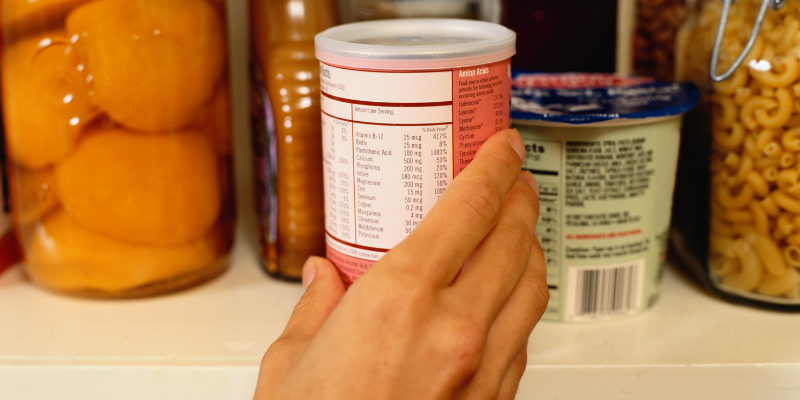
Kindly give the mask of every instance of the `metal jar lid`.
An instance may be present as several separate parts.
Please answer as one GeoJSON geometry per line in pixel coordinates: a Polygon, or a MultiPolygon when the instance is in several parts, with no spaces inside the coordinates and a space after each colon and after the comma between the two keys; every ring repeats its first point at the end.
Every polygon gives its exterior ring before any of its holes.
{"type": "Polygon", "coordinates": [[[715,82],[720,82],[730,78],[741,65],[754,46],[758,35],[759,34],[767,12],[770,7],[774,10],[780,10],[785,3],[785,0],[763,0],[753,28],[747,43],[742,51],[729,68],[721,74],[717,75],[718,64],[721,47],[726,27],[731,4],[737,0],[721,0],[723,3],[723,8],[720,17],[720,23],[717,32],[711,58],[709,72],[711,80],[715,82]]]}

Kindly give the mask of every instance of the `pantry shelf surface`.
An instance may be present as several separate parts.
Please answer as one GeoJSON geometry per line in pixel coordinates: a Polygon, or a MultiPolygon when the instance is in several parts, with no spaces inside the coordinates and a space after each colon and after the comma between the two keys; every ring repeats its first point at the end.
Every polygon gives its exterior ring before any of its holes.
{"type": "MultiPolygon", "coordinates": [[[[270,343],[279,336],[302,290],[300,284],[270,279],[260,268],[252,240],[240,240],[233,251],[230,270],[218,279],[181,293],[139,300],[87,300],[50,293],[28,283],[18,265],[0,277],[0,398],[7,399],[251,399],[261,358],[270,343]]],[[[585,324],[541,323],[531,337],[528,366],[517,399],[691,399],[738,398],[800,399],[800,315],[758,310],[724,303],[701,291],[682,275],[669,268],[664,279],[661,299],[653,309],[640,315],[616,321],[585,324]]]]}

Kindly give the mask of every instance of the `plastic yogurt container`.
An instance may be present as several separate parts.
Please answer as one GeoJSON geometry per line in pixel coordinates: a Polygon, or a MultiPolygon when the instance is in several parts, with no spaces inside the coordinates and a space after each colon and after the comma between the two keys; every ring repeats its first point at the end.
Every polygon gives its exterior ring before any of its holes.
{"type": "Polygon", "coordinates": [[[545,254],[550,301],[543,319],[558,321],[590,321],[631,315],[650,308],[657,300],[665,262],[673,192],[677,165],[682,115],[697,104],[700,94],[692,84],[666,84],[652,79],[605,74],[534,74],[514,71],[512,83],[512,126],[518,129],[526,145],[527,156],[522,167],[535,175],[540,187],[540,215],[536,232],[545,254]]]}
{"type": "Polygon", "coordinates": [[[315,39],[316,55],[320,62],[320,73],[327,257],[338,267],[345,282],[350,284],[413,230],[432,207],[452,180],[473,158],[478,148],[491,134],[509,127],[510,58],[515,52],[516,33],[500,25],[480,21],[449,19],[398,19],[340,25],[318,34],[315,39]]]}

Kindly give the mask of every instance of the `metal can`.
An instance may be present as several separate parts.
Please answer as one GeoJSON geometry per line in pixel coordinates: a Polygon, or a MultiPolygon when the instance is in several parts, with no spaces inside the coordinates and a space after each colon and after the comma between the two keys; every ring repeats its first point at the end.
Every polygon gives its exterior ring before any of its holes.
{"type": "Polygon", "coordinates": [[[468,165],[479,147],[491,134],[509,127],[510,57],[515,53],[515,33],[503,26],[481,21],[445,19],[403,19],[346,24],[325,31],[316,36],[316,54],[320,62],[323,155],[327,256],[337,265],[345,283],[351,283],[384,254],[407,236],[429,211],[455,176],[468,165]]]}

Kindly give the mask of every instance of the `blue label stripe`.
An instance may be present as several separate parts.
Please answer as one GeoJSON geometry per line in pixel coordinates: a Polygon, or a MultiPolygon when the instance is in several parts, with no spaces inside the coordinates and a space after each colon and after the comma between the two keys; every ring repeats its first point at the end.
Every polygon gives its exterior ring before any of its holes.
{"type": "MultiPolygon", "coordinates": [[[[595,87],[544,88],[515,85],[519,77],[519,82],[537,82],[537,77],[544,81],[552,77],[556,83],[559,77],[582,79],[582,74],[533,74],[520,71],[512,71],[512,93],[511,116],[512,120],[553,122],[575,125],[583,125],[613,120],[654,118],[676,116],[690,111],[700,100],[700,93],[692,83],[680,83],[670,84],[654,80],[630,85],[595,87]]],[[[586,73],[587,81],[591,81],[592,75],[586,73]]]]}

